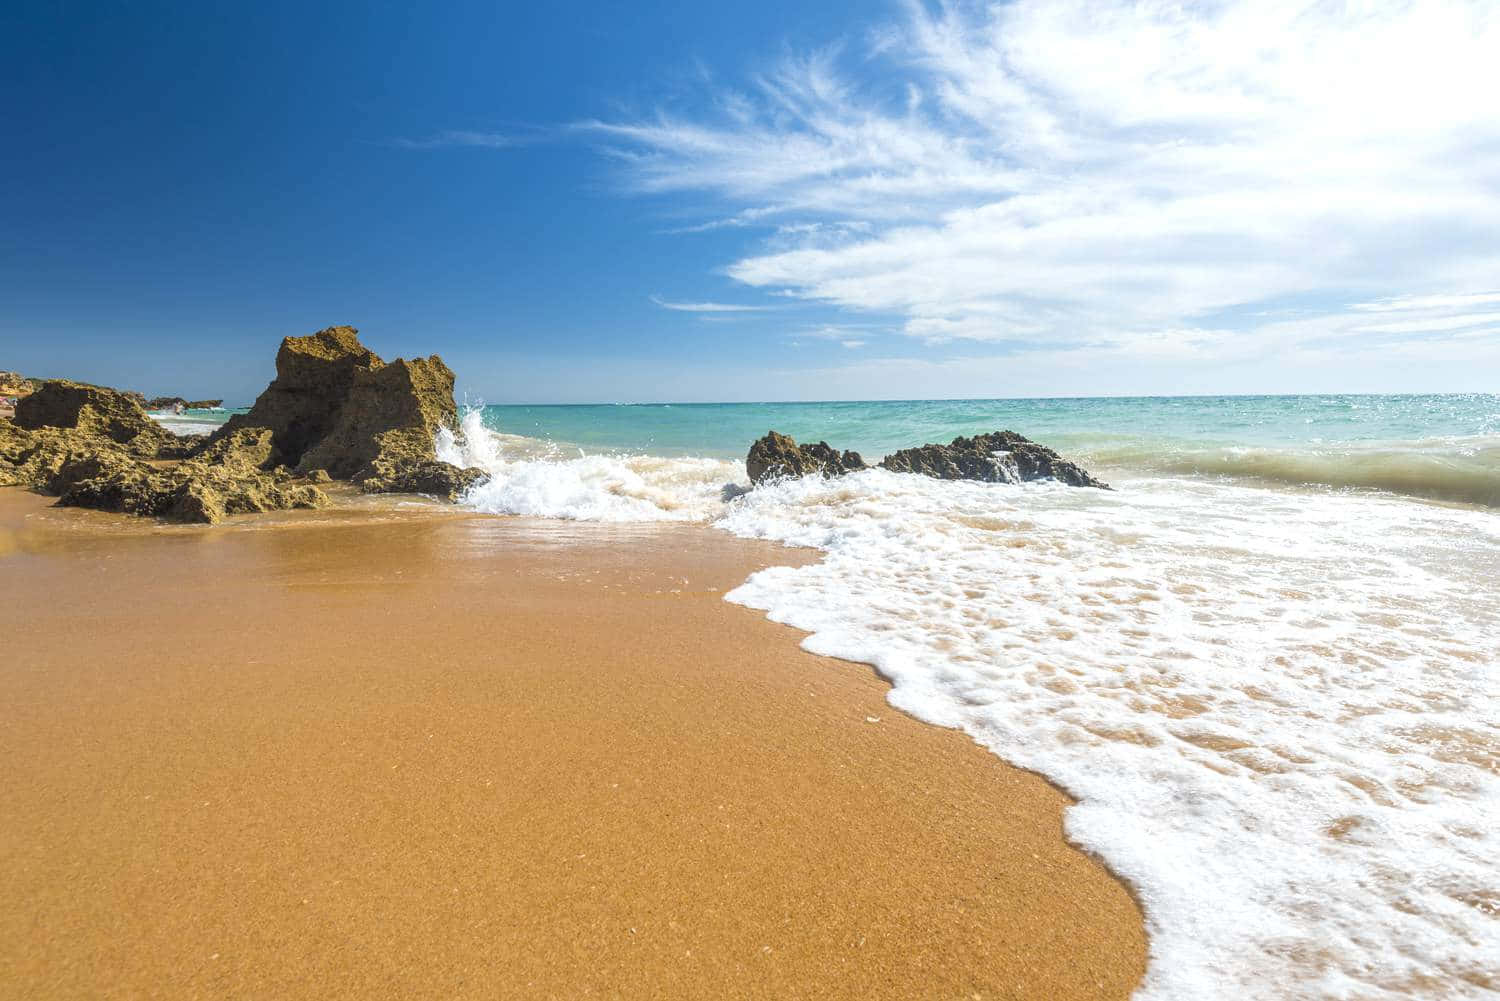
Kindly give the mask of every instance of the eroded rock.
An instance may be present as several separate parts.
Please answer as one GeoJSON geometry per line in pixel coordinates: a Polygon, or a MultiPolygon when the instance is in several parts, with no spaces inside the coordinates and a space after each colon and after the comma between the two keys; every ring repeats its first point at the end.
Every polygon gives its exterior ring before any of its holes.
{"type": "Polygon", "coordinates": [[[867,467],[859,453],[851,451],[840,453],[824,442],[808,445],[798,445],[795,439],[772,430],[752,445],[746,459],[746,470],[753,484],[779,477],[798,477],[818,473],[826,477],[841,475],[867,467]]]}
{"type": "Polygon", "coordinates": [[[930,444],[915,448],[899,450],[883,459],[879,465],[891,471],[915,473],[941,479],[1016,483],[1042,479],[1053,479],[1072,486],[1109,489],[1107,485],[1074,463],[1048,448],[1011,431],[1000,431],[970,438],[957,437],[948,445],[930,444]]]}
{"type": "MultiPolygon", "coordinates": [[[[969,438],[959,437],[947,445],[935,444],[900,450],[884,458],[877,466],[895,472],[913,473],[941,479],[1015,483],[1049,478],[1074,486],[1108,489],[1107,485],[1052,450],[1009,430],[969,438]]],[[[790,437],[772,431],[752,445],[745,464],[752,484],[780,476],[798,477],[816,473],[828,478],[868,467],[857,452],[838,452],[825,442],[800,446],[790,437]]]]}
{"type": "Polygon", "coordinates": [[[180,406],[184,409],[209,409],[218,407],[222,405],[222,399],[189,401],[181,397],[169,397],[161,396],[148,399],[145,404],[146,409],[153,411],[159,411],[173,409],[180,406]]]}
{"type": "Polygon", "coordinates": [[[415,461],[379,459],[372,469],[373,474],[359,481],[359,485],[366,493],[416,493],[437,496],[452,501],[458,499],[464,492],[488,477],[481,470],[459,467],[447,462],[434,459],[415,461]]]}
{"type": "MultiPolygon", "coordinates": [[[[437,429],[457,424],[453,374],[437,356],[386,363],[359,343],[353,327],[332,327],[309,336],[285,338],[277,355],[277,375],[246,415],[237,415],[208,439],[176,437],[151,419],[132,394],[58,379],[48,383],[18,406],[16,420],[0,422],[0,484],[20,484],[60,497],[57,503],[183,521],[215,522],[228,515],[297,507],[322,507],[329,499],[316,485],[334,478],[355,480],[367,491],[426,493],[453,499],[485,476],[435,459],[437,429]]],[[[174,397],[150,402],[185,403],[174,397]]]]}
{"type": "Polygon", "coordinates": [[[288,337],[282,340],[276,359],[276,377],[258,397],[247,414],[233,416],[213,437],[218,438],[240,429],[257,427],[270,429],[280,461],[294,467],[311,447],[323,439],[338,421],[340,411],[352,388],[356,371],[370,371],[382,364],[377,356],[359,343],[355,327],[337,326],[303,337],[288,337]]]}
{"type": "Polygon", "coordinates": [[[435,462],[435,438],[439,428],[457,426],[458,420],[453,394],[454,373],[435,355],[425,359],[397,360],[374,369],[356,371],[346,399],[329,433],[300,456],[294,465],[300,469],[324,468],[335,478],[365,479],[381,474],[374,464],[381,458],[386,464],[435,462]]]}
{"type": "Polygon", "coordinates": [[[150,418],[140,404],[130,394],[116,390],[67,380],[47,380],[38,390],[19,400],[12,420],[16,426],[29,430],[50,428],[75,430],[86,436],[95,436],[124,447],[129,453],[142,457],[152,457],[175,436],[150,418]]]}

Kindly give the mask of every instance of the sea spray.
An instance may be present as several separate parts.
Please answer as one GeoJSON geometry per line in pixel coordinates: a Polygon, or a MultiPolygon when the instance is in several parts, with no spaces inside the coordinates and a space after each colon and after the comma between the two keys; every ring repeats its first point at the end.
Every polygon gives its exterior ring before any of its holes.
{"type": "Polygon", "coordinates": [[[1136,475],[1108,493],[1057,486],[946,483],[876,470],[837,479],[788,480],[741,494],[739,464],[713,459],[588,453],[531,439],[491,437],[474,413],[443,457],[484,466],[493,477],[464,498],[476,510],[603,521],[704,520],[734,534],[823,549],[820,564],[762,570],[728,597],[806,631],[811,651],[874,664],[892,683],[891,703],[929,722],[961,728],[1006,760],[1041,772],[1079,799],[1066,818],[1069,837],[1102,859],[1139,891],[1150,926],[1152,957],[1143,998],[1489,997],[1500,987],[1500,721],[1495,665],[1500,659],[1500,515],[1364,493],[1269,491],[1213,480],[1136,475]]]}

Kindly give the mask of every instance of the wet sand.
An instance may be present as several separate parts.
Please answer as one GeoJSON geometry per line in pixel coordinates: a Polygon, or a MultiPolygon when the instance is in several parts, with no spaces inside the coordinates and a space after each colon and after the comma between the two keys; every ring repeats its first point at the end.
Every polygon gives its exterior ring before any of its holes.
{"type": "Polygon", "coordinates": [[[232,997],[1123,998],[1141,979],[1146,951],[1140,912],[1122,885],[1062,839],[1063,795],[1036,776],[1008,767],[960,734],[917,723],[885,704],[886,685],[868,668],[802,652],[798,633],[721,599],[757,567],[813,557],[699,528],[628,529],[480,517],[382,503],[180,529],[49,507],[46,498],[0,488],[0,769],[0,996],[22,998],[232,997]]]}

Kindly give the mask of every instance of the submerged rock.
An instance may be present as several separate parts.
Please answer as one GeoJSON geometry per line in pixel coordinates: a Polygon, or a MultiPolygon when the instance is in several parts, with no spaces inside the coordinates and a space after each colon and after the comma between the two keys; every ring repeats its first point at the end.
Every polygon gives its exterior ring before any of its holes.
{"type": "Polygon", "coordinates": [[[1107,485],[1054,451],[1011,431],[999,431],[970,438],[957,437],[948,445],[930,444],[915,448],[899,450],[881,461],[880,466],[891,471],[916,473],[941,479],[1016,483],[1041,479],[1054,479],[1071,486],[1109,489],[1107,485]]]}
{"type": "Polygon", "coordinates": [[[816,472],[826,477],[839,475],[866,468],[865,462],[857,452],[847,451],[840,453],[824,442],[808,445],[798,445],[794,439],[773,430],[752,445],[746,458],[746,470],[753,484],[779,477],[800,477],[816,472]]]}

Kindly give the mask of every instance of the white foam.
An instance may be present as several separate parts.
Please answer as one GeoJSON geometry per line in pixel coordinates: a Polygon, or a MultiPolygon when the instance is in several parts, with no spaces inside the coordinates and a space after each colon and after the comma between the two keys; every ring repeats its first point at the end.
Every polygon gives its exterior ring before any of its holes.
{"type": "Polygon", "coordinates": [[[810,651],[872,663],[893,682],[892,704],[938,725],[960,727],[1006,760],[1041,772],[1079,798],[1066,819],[1069,838],[1100,856],[1141,894],[1151,935],[1151,960],[1141,998],[1485,998],[1500,988],[1500,679],[1500,515],[1366,495],[1289,493],[1183,479],[1134,479],[1112,493],[1055,486],[946,483],[876,470],[834,480],[783,481],[725,501],[721,484],[741,471],[727,462],[598,456],[510,458],[473,420],[460,460],[487,449],[493,479],[466,498],[477,509],[596,520],[709,519],[732,533],[824,549],[820,564],[760,571],[728,597],[806,631],[810,651]]]}
{"type": "Polygon", "coordinates": [[[734,478],[735,465],[714,459],[666,459],[643,455],[585,455],[574,450],[572,456],[546,442],[489,433],[480,422],[480,411],[472,410],[465,414],[460,435],[441,430],[437,446],[438,459],[485,470],[491,478],[468,492],[463,500],[466,505],[485,512],[610,522],[703,521],[722,508],[724,486],[734,478]]]}

